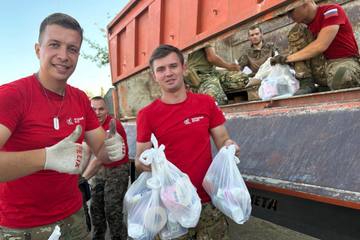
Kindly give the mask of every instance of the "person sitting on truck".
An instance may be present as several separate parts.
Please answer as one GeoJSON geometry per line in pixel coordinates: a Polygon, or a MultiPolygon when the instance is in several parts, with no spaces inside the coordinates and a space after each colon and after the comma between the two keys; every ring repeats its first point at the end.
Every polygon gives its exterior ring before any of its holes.
{"type": "Polygon", "coordinates": [[[297,95],[311,93],[315,91],[315,83],[319,86],[317,90],[321,91],[330,89],[335,90],[360,86],[360,69],[359,50],[351,24],[343,8],[337,4],[330,4],[318,6],[314,0],[300,0],[289,7],[288,15],[297,23],[290,31],[288,37],[290,55],[277,55],[271,59],[271,64],[285,64],[294,63],[294,67],[296,72],[296,77],[300,82],[300,88],[296,93],[297,95]]]}
{"type": "Polygon", "coordinates": [[[253,72],[247,75],[251,77],[255,76],[261,65],[270,57],[275,56],[277,50],[273,43],[264,41],[263,36],[262,30],[258,24],[251,26],[248,30],[248,39],[251,45],[244,51],[245,53],[239,57],[238,62],[241,72],[246,66],[253,72]]]}
{"type": "Polygon", "coordinates": [[[229,63],[216,54],[214,47],[208,44],[203,47],[193,52],[188,55],[187,63],[188,69],[186,79],[192,90],[196,92],[210,95],[221,105],[229,103],[226,93],[233,90],[243,89],[248,82],[248,76],[240,71],[240,66],[235,63],[229,63]],[[227,70],[217,70],[215,67],[225,68],[227,70]]]}
{"type": "Polygon", "coordinates": [[[150,140],[152,132],[160,143],[166,146],[165,151],[166,157],[182,171],[188,175],[191,181],[196,188],[202,203],[202,209],[199,222],[195,228],[190,228],[188,234],[176,239],[180,240],[197,239],[229,239],[229,231],[227,219],[211,202],[210,198],[202,186],[203,179],[212,161],[210,136],[217,148],[234,144],[239,155],[239,146],[231,140],[224,124],[226,120],[222,111],[216,104],[213,98],[207,95],[193,93],[186,90],[183,75],[185,71],[184,59],[180,50],[170,45],[161,45],[153,51],[149,61],[151,72],[154,79],[159,85],[162,93],[161,97],[140,110],[137,117],[137,132],[135,165],[139,171],[151,171],[151,166],[142,164],[139,159],[142,152],[152,147],[150,140]]]}
{"type": "MultiPolygon", "coordinates": [[[[258,71],[260,67],[269,57],[273,57],[277,53],[277,49],[274,45],[274,43],[264,41],[261,27],[257,24],[251,26],[248,30],[248,39],[251,45],[245,50],[244,54],[239,57],[238,63],[242,72],[246,66],[252,71],[247,75],[253,78],[258,71]]],[[[250,77],[247,87],[258,85],[262,82],[256,79],[251,79],[250,77]]]]}
{"type": "Polygon", "coordinates": [[[61,239],[83,240],[91,238],[86,227],[84,213],[82,209],[82,196],[78,186],[79,175],[86,166],[89,155],[82,144],[83,138],[100,161],[106,163],[121,159],[124,155],[122,148],[123,142],[118,134],[109,136],[106,140],[106,135],[90,105],[90,101],[84,92],[67,84],[67,80],[75,70],[80,52],[83,35],[83,31],[80,25],[75,19],[68,15],[60,13],[54,13],[45,18],[40,25],[38,41],[35,45],[35,51],[40,63],[39,72],[26,77],[0,86],[0,233],[0,239],[26,239],[47,240],[58,224],[61,232],[61,239]]]}

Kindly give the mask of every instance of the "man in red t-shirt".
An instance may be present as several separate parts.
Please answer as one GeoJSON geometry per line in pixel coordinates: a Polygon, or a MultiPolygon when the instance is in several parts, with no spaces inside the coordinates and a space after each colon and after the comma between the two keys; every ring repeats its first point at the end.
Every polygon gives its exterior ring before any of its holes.
{"type": "MultiPolygon", "coordinates": [[[[83,175],[86,179],[90,179],[91,191],[91,196],[92,196],[90,208],[93,228],[93,239],[98,240],[105,239],[105,235],[108,223],[111,239],[127,239],[127,231],[126,227],[123,223],[123,210],[122,212],[123,200],[127,189],[129,178],[128,149],[126,133],[120,121],[116,120],[116,130],[122,137],[125,143],[124,148],[125,156],[122,160],[107,164],[96,166],[93,167],[96,168],[102,166],[100,171],[93,177],[91,172],[93,160],[83,175]]],[[[109,114],[108,108],[103,97],[99,96],[91,98],[91,106],[95,113],[100,123],[105,131],[109,130],[109,124],[112,118],[109,114]]]]}
{"type": "Polygon", "coordinates": [[[63,238],[81,240],[89,238],[82,209],[82,197],[78,187],[78,181],[79,175],[87,165],[88,154],[82,146],[83,139],[99,159],[104,163],[119,160],[125,156],[122,150],[123,142],[119,134],[115,134],[107,138],[94,113],[90,106],[90,102],[84,92],[67,84],[68,79],[75,69],[79,55],[82,39],[82,29],[78,22],[70,16],[60,13],[50,14],[41,24],[38,42],[35,46],[35,51],[40,63],[40,68],[37,73],[10,83],[0,86],[0,235],[0,239],[28,239],[47,240],[57,224],[63,238]]]}
{"type": "Polygon", "coordinates": [[[286,56],[282,55],[278,55],[272,59],[272,64],[281,63],[294,63],[296,73],[296,77],[300,80],[300,89],[296,94],[304,94],[312,92],[315,90],[314,82],[321,87],[318,89],[324,89],[329,88],[333,90],[355,87],[360,86],[360,69],[359,50],[351,24],[343,8],[339,4],[318,5],[312,0],[301,0],[291,6],[295,7],[289,11],[289,15],[295,22],[299,23],[289,32],[289,45],[290,55],[286,56]]]}
{"type": "Polygon", "coordinates": [[[202,211],[199,222],[196,228],[190,229],[188,234],[179,239],[229,239],[228,232],[228,225],[225,216],[212,205],[209,197],[202,186],[203,179],[212,161],[210,138],[211,136],[218,149],[231,144],[235,144],[239,152],[239,148],[235,142],[231,140],[224,125],[225,121],[224,114],[216,104],[213,98],[204,94],[196,94],[186,91],[183,76],[185,70],[184,59],[182,54],[179,49],[169,45],[160,45],[152,54],[150,61],[150,67],[155,81],[159,84],[162,94],[161,98],[156,100],[144,108],[138,113],[137,120],[137,136],[135,164],[137,169],[143,171],[150,171],[150,167],[143,164],[139,161],[139,157],[143,151],[152,147],[150,140],[152,132],[160,143],[165,145],[165,153],[168,159],[182,171],[188,174],[192,183],[196,187],[203,204],[202,211]]]}

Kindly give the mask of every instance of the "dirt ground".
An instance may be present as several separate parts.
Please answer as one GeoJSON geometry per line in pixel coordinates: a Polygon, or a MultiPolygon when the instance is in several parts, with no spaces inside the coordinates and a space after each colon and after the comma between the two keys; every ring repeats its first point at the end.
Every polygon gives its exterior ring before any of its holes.
{"type": "Polygon", "coordinates": [[[230,224],[230,234],[231,240],[316,240],[316,238],[311,237],[278,225],[276,225],[270,222],[259,219],[260,218],[251,217],[249,221],[242,225],[238,225],[232,221],[230,224]]]}

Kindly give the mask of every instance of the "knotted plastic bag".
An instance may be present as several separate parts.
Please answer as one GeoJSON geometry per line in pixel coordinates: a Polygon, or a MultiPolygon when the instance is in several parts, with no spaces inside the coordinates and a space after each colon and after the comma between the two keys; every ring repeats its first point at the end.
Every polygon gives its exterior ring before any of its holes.
{"type": "Polygon", "coordinates": [[[276,64],[270,68],[270,72],[266,78],[262,80],[258,93],[262,100],[267,100],[275,98],[281,98],[293,96],[295,92],[299,89],[299,84],[289,66],[287,65],[276,64]]]}
{"type": "Polygon", "coordinates": [[[246,222],[249,218],[251,213],[251,200],[250,195],[238,168],[237,165],[240,161],[235,155],[236,150],[234,144],[226,147],[221,148],[217,155],[215,157],[206,174],[202,185],[211,198],[213,205],[216,207],[227,216],[239,224],[246,222]]]}
{"type": "Polygon", "coordinates": [[[166,146],[162,145],[158,146],[159,145],[153,134],[151,140],[154,147],[143,152],[139,159],[145,165],[151,165],[153,175],[159,178],[161,183],[160,192],[161,201],[166,208],[171,221],[166,225],[167,231],[162,232],[163,239],[171,238],[175,238],[179,236],[179,234],[184,234],[188,231],[184,228],[194,227],[196,226],[200,217],[201,209],[201,201],[197,193],[188,176],[184,173],[180,171],[177,167],[167,160],[164,151],[166,146]],[[175,227],[178,222],[182,227],[175,227]]]}
{"type": "Polygon", "coordinates": [[[159,197],[160,193],[160,188],[161,184],[159,179],[155,176],[153,176],[146,180],[146,187],[151,191],[144,191],[140,198],[133,198],[134,202],[131,207],[128,208],[128,235],[132,238],[138,240],[152,240],[161,230],[165,225],[167,221],[167,213],[165,208],[162,204],[159,197]]]}

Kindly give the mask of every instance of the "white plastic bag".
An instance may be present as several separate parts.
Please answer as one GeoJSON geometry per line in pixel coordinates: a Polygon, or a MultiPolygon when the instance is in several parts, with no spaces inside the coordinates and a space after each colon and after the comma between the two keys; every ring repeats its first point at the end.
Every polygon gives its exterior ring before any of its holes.
{"type": "Polygon", "coordinates": [[[258,79],[262,81],[263,80],[271,73],[272,65],[271,67],[270,61],[271,57],[270,57],[260,66],[258,71],[254,77],[256,79],[258,79]]]}
{"type": "Polygon", "coordinates": [[[161,230],[165,225],[167,221],[167,213],[165,208],[161,203],[159,195],[160,195],[160,188],[161,184],[159,179],[155,176],[153,176],[146,181],[146,186],[152,191],[145,191],[139,199],[135,199],[135,201],[132,206],[128,210],[128,235],[132,238],[138,240],[152,240],[161,230]]]}
{"type": "Polygon", "coordinates": [[[229,145],[231,146],[221,148],[217,155],[215,157],[206,174],[202,185],[211,198],[213,204],[222,212],[237,223],[241,224],[245,222],[249,219],[251,212],[251,200],[250,195],[238,168],[236,163],[239,163],[239,159],[235,155],[235,145],[229,145]]]}
{"type": "Polygon", "coordinates": [[[160,195],[161,199],[163,203],[174,218],[177,221],[184,227],[189,228],[195,227],[199,220],[201,212],[201,201],[196,191],[196,188],[192,184],[188,176],[182,172],[174,165],[168,161],[163,162],[160,174],[160,178],[162,179],[162,185],[160,195]]]}
{"type": "Polygon", "coordinates": [[[286,97],[293,96],[295,92],[299,89],[299,84],[289,66],[287,65],[276,64],[275,66],[271,66],[270,72],[266,78],[262,80],[258,93],[262,100],[268,100],[274,98],[281,98],[286,97]]]}
{"type": "Polygon", "coordinates": [[[167,222],[165,226],[161,231],[159,235],[162,240],[166,240],[175,239],[188,233],[188,229],[181,226],[175,219],[172,214],[168,211],[167,214],[167,222]]]}
{"type": "Polygon", "coordinates": [[[180,223],[183,227],[187,228],[196,226],[200,217],[201,211],[201,201],[197,193],[188,176],[184,173],[180,171],[177,167],[167,160],[164,151],[166,146],[162,145],[158,146],[158,142],[153,134],[151,140],[154,147],[143,152],[139,158],[141,162],[147,165],[151,164],[152,171],[152,175],[156,176],[160,179],[161,185],[160,195],[162,202],[176,222],[180,223]]]}
{"type": "Polygon", "coordinates": [[[60,227],[57,225],[56,225],[53,232],[52,233],[48,239],[49,240],[58,240],[60,238],[61,234],[60,227]]]}

